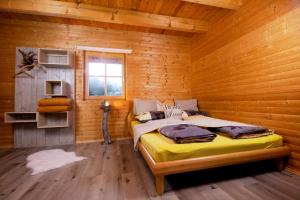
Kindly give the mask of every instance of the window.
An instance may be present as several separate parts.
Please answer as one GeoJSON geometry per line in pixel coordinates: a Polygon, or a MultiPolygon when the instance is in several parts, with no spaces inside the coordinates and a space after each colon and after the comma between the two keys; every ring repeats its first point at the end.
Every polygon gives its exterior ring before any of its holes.
{"type": "Polygon", "coordinates": [[[86,74],[85,78],[86,90],[86,98],[125,98],[124,69],[124,58],[125,58],[124,54],[114,53],[94,52],[87,51],[85,54],[85,70],[86,74]]]}

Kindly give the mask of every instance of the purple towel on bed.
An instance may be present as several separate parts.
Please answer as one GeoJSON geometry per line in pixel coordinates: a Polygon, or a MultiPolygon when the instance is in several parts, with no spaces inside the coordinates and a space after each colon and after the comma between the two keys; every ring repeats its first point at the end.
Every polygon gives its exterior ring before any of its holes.
{"type": "Polygon", "coordinates": [[[219,131],[233,138],[238,138],[245,135],[248,135],[261,133],[265,133],[269,130],[267,129],[262,127],[250,126],[223,126],[225,127],[218,128],[218,132],[219,131]]]}
{"type": "Polygon", "coordinates": [[[182,143],[201,142],[209,142],[213,140],[216,136],[216,134],[203,128],[193,125],[186,124],[183,124],[179,125],[170,125],[159,129],[159,132],[163,135],[174,140],[177,143],[182,143]]]}

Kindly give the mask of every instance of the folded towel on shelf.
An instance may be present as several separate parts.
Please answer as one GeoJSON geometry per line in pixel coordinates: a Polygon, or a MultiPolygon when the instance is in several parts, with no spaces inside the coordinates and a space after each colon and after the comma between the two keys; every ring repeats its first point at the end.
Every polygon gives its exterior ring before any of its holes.
{"type": "Polygon", "coordinates": [[[70,98],[62,98],[58,97],[60,98],[48,98],[40,99],[38,103],[38,106],[72,106],[72,99],[70,98]]]}
{"type": "Polygon", "coordinates": [[[46,113],[57,112],[61,112],[68,111],[72,110],[72,106],[40,106],[37,108],[37,112],[46,113]]]}
{"type": "Polygon", "coordinates": [[[216,134],[198,126],[187,124],[182,124],[178,125],[171,125],[163,127],[159,129],[159,132],[163,135],[174,140],[177,143],[183,143],[202,142],[209,142],[213,140],[216,136],[216,134]]]}
{"type": "Polygon", "coordinates": [[[232,138],[245,138],[243,139],[249,138],[253,138],[260,137],[272,134],[272,131],[268,129],[262,127],[252,126],[225,126],[223,127],[217,128],[217,132],[218,131],[222,134],[228,136],[232,138]]]}

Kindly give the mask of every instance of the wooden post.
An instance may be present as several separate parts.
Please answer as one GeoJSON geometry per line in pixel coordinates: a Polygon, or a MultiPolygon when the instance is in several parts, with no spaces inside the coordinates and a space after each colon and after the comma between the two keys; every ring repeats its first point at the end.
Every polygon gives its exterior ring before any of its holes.
{"type": "Polygon", "coordinates": [[[102,131],[105,145],[106,144],[111,144],[111,141],[110,136],[108,132],[108,114],[111,109],[111,106],[109,105],[102,104],[101,107],[102,111],[103,109],[102,124],[102,131]]]}
{"type": "Polygon", "coordinates": [[[160,195],[162,195],[164,191],[164,176],[155,176],[156,180],[156,192],[160,195]]]}

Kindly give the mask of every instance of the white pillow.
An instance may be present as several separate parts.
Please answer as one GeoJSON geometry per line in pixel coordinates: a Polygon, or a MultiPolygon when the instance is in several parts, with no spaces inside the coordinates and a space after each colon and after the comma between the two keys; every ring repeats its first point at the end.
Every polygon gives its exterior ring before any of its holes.
{"type": "Polygon", "coordinates": [[[182,110],[176,106],[171,106],[165,105],[164,108],[165,119],[166,118],[180,119],[181,121],[182,117],[183,110],[182,110]]]}
{"type": "Polygon", "coordinates": [[[134,99],[133,102],[134,106],[133,104],[133,111],[134,115],[138,115],[142,114],[146,112],[153,111],[157,111],[157,109],[156,100],[139,99],[134,99]]]}
{"type": "Polygon", "coordinates": [[[150,112],[146,112],[142,114],[136,116],[135,118],[139,120],[138,121],[142,122],[146,122],[151,120],[152,118],[151,117],[151,113],[150,112]]]}

